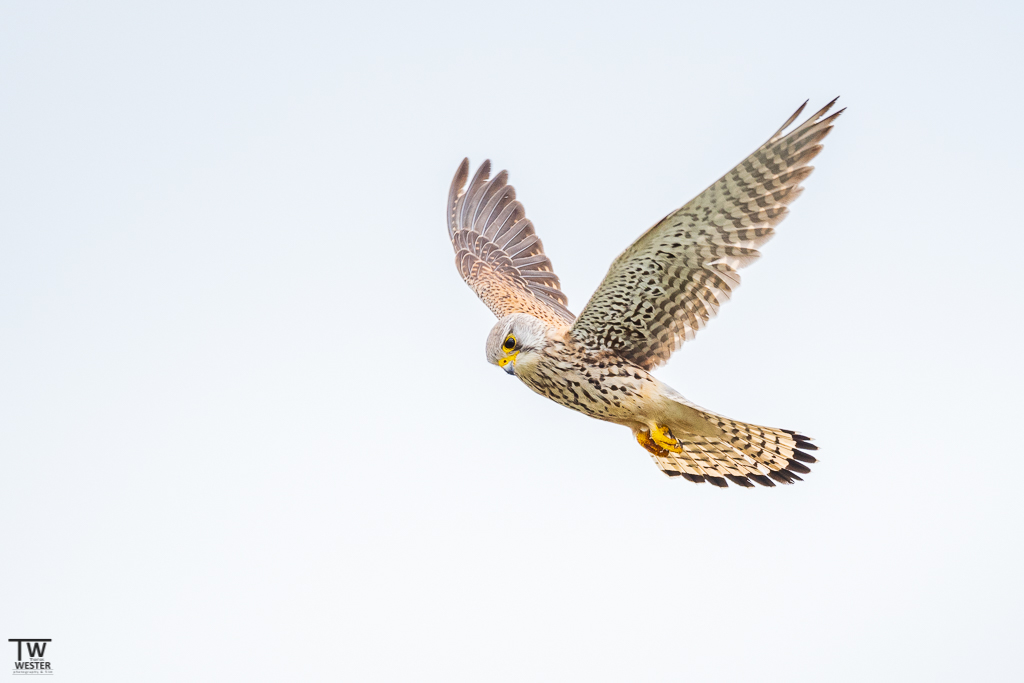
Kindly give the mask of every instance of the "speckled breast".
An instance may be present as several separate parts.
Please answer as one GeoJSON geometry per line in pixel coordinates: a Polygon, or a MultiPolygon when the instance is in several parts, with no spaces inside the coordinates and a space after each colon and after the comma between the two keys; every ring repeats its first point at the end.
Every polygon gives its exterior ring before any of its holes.
{"type": "Polygon", "coordinates": [[[634,423],[643,413],[647,398],[655,394],[657,381],[644,370],[630,364],[609,351],[594,352],[570,340],[550,343],[534,362],[516,367],[516,374],[530,388],[560,404],[596,418],[617,422],[634,423]]]}

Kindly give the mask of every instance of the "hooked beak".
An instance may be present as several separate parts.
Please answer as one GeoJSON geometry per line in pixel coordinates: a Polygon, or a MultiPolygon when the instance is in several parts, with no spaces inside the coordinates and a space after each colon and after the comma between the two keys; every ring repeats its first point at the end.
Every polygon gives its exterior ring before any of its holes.
{"type": "Polygon", "coordinates": [[[498,360],[498,364],[508,375],[515,375],[514,365],[516,357],[518,356],[518,351],[516,353],[498,360]]]}

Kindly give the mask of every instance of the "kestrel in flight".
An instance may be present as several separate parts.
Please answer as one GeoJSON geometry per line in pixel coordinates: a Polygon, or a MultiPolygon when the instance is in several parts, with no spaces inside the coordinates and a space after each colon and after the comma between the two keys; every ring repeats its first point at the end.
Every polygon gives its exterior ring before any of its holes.
{"type": "Polygon", "coordinates": [[[789,484],[810,471],[806,464],[817,461],[807,451],[818,450],[807,437],[792,431],[738,422],[699,407],[649,374],[711,319],[741,281],[737,271],[753,262],[803,188],[799,184],[813,172],[808,163],[822,150],[822,142],[843,110],[823,119],[835,100],[787,134],[782,134],[804,110],[805,102],[762,147],[684,206],[659,221],[616,258],[603,281],[577,318],[570,312],[551,263],[504,170],[488,181],[491,163],[484,161],[466,188],[470,163],[464,159],[455,174],[448,200],[448,229],[461,276],[499,319],[487,338],[486,358],[552,401],[596,418],[627,426],[665,474],[726,488],[728,480],[741,486],[789,484]]]}

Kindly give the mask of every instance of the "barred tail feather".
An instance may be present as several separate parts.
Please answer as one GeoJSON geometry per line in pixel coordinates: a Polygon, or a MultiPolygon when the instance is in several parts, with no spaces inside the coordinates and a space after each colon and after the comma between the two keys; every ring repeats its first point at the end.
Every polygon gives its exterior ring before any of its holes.
{"type": "Polygon", "coordinates": [[[739,422],[705,411],[700,411],[708,423],[716,427],[721,436],[707,436],[694,434],[682,428],[674,429],[672,434],[682,451],[677,453],[666,450],[651,454],[660,469],[670,476],[681,476],[690,481],[698,483],[706,481],[716,486],[727,487],[729,481],[744,487],[752,487],[755,483],[768,487],[802,481],[801,475],[811,472],[807,465],[817,461],[808,451],[818,450],[808,437],[793,431],[760,426],[739,422]]]}

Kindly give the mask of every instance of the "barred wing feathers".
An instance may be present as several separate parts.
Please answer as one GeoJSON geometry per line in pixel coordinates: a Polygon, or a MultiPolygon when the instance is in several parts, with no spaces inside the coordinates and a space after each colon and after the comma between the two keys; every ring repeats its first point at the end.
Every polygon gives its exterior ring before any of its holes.
{"type": "Polygon", "coordinates": [[[648,370],[659,365],[709,321],[741,282],[737,271],[759,258],[758,248],[774,236],[774,226],[788,214],[787,206],[803,192],[800,183],[814,170],[808,163],[823,149],[821,144],[842,110],[823,120],[835,99],[787,135],[782,134],[803,111],[806,101],[764,145],[689,203],[664,218],[629,247],[613,262],[610,270],[573,325],[572,334],[589,348],[614,350],[621,357],[648,370]]]}
{"type": "Polygon", "coordinates": [[[574,316],[566,307],[568,298],[561,292],[559,280],[538,236],[521,203],[515,199],[515,189],[507,183],[508,173],[503,170],[489,180],[490,160],[483,162],[466,188],[470,162],[465,158],[457,170],[451,186],[448,202],[448,230],[456,255],[456,265],[465,281],[498,318],[517,312],[527,313],[558,327],[564,327],[572,323],[574,316]]]}

